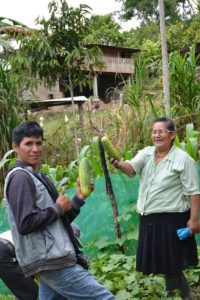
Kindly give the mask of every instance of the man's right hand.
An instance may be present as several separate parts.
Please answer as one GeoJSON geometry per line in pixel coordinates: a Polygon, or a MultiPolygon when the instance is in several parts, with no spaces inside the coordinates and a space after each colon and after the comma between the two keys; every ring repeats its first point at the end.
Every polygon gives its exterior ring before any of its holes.
{"type": "Polygon", "coordinates": [[[60,205],[63,209],[66,212],[70,211],[72,208],[72,203],[67,195],[65,195],[65,189],[63,186],[61,192],[56,201],[56,203],[60,205]]]}

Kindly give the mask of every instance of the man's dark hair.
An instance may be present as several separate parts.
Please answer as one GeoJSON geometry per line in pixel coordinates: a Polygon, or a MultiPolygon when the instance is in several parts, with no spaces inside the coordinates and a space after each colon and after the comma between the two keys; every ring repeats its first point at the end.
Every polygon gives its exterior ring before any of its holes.
{"type": "Polygon", "coordinates": [[[24,137],[32,137],[30,136],[38,137],[42,137],[43,140],[43,129],[37,122],[33,121],[27,121],[23,123],[14,128],[12,135],[12,141],[16,143],[19,146],[20,143],[24,137]]]}
{"type": "Polygon", "coordinates": [[[154,123],[161,122],[165,122],[167,126],[167,129],[172,132],[175,131],[175,125],[173,121],[174,120],[169,119],[171,118],[164,117],[160,117],[156,119],[155,119],[153,123],[156,124],[154,123]]]}

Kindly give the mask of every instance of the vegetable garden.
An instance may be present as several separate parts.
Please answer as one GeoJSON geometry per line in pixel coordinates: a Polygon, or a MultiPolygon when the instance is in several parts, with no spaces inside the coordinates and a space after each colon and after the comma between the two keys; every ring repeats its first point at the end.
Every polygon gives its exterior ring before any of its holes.
{"type": "MultiPolygon", "coordinates": [[[[129,159],[145,146],[151,145],[150,135],[152,122],[156,117],[166,115],[162,86],[160,45],[154,40],[141,39],[141,47],[144,51],[139,56],[134,58],[135,73],[129,82],[124,82],[120,104],[117,100],[107,104],[101,103],[99,109],[92,109],[84,108],[84,129],[80,124],[77,112],[73,104],[71,109],[65,107],[60,111],[49,111],[31,112],[27,116],[27,107],[24,101],[23,92],[28,89],[34,91],[39,81],[44,82],[48,86],[52,86],[57,80],[61,80],[63,85],[73,99],[75,87],[83,88],[86,84],[91,84],[91,78],[94,71],[92,67],[96,64],[102,65],[101,56],[98,49],[93,49],[88,52],[84,46],[85,41],[91,42],[92,36],[95,42],[97,37],[93,31],[95,27],[95,17],[91,18],[91,25],[85,14],[89,11],[88,6],[83,6],[76,10],[68,7],[64,0],[60,0],[60,10],[55,1],[51,1],[49,7],[52,18],[48,20],[37,20],[43,29],[32,33],[26,28],[12,26],[13,32],[6,29],[6,41],[13,38],[20,43],[19,51],[8,51],[7,44],[3,43],[3,54],[0,61],[0,136],[1,140],[0,151],[0,194],[3,199],[3,183],[6,171],[15,160],[11,147],[11,133],[13,128],[26,118],[40,122],[40,117],[44,119],[43,123],[45,136],[42,170],[50,176],[59,192],[64,185],[68,196],[73,195],[79,171],[79,163],[84,158],[90,162],[95,189],[88,198],[76,222],[79,226],[81,231],[81,240],[84,252],[90,259],[90,270],[99,280],[103,284],[116,295],[116,300],[129,300],[146,299],[151,300],[166,299],[163,276],[143,276],[135,271],[135,251],[137,246],[138,226],[138,215],[136,211],[136,205],[139,182],[138,178],[128,178],[110,165],[106,153],[103,162],[100,137],[106,135],[118,151],[122,160],[129,159]],[[80,71],[85,60],[92,62],[87,76],[80,71]],[[61,45],[61,41],[70,41],[61,45]],[[75,20],[77,25],[76,31],[74,25],[75,20]],[[56,19],[58,12],[60,17],[56,19]]],[[[197,71],[200,60],[194,44],[183,56],[179,53],[180,42],[177,36],[177,48],[169,41],[170,46],[173,52],[169,54],[170,96],[170,117],[174,119],[177,130],[176,145],[186,151],[199,163],[200,101],[200,83],[197,79],[197,71]]],[[[199,285],[200,281],[200,265],[196,268],[187,270],[186,275],[193,288],[198,300],[200,297],[199,285]]],[[[0,208],[0,231],[6,230],[8,226],[3,204],[0,208]]],[[[0,290],[0,299],[14,299],[6,288],[1,283],[0,290]]],[[[133,37],[142,36],[148,33],[144,24],[138,30],[131,33],[133,37]]],[[[168,35],[172,37],[174,33],[179,28],[177,23],[168,26],[168,35]]],[[[197,32],[199,13],[190,22],[192,28],[197,32]]],[[[188,41],[184,34],[185,46],[191,41],[190,32],[188,32],[188,41]]],[[[152,22],[148,25],[152,28],[158,26],[152,22]]],[[[189,31],[188,21],[183,26],[189,31]]],[[[197,234],[197,240],[200,246],[200,240],[197,234]]],[[[120,43],[124,42],[120,35],[120,43]]],[[[175,299],[180,299],[178,295],[175,299]]]]}

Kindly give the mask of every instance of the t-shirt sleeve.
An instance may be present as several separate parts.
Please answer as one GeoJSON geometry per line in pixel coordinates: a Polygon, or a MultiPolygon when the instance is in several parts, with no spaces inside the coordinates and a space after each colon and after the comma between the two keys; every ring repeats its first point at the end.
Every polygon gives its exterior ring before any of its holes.
{"type": "Polygon", "coordinates": [[[136,156],[129,161],[131,165],[134,169],[136,173],[136,175],[140,175],[141,172],[144,166],[145,160],[145,159],[147,156],[147,149],[145,148],[141,150],[136,154],[136,156]]]}
{"type": "Polygon", "coordinates": [[[183,187],[183,193],[186,195],[196,195],[200,194],[199,178],[198,173],[197,165],[195,161],[189,156],[187,156],[184,163],[184,167],[181,173],[181,176],[180,176],[183,187]]]}

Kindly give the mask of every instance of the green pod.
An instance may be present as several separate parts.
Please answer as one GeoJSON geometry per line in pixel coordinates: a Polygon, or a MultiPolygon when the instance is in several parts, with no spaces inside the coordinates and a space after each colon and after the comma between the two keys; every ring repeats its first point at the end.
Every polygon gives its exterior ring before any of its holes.
{"type": "Polygon", "coordinates": [[[107,136],[105,136],[101,138],[101,142],[103,146],[103,147],[107,154],[109,158],[114,158],[116,160],[120,160],[120,154],[118,152],[112,144],[110,140],[109,140],[107,136]]]}
{"type": "Polygon", "coordinates": [[[79,166],[79,173],[80,185],[81,193],[84,197],[88,197],[91,193],[91,187],[92,171],[92,167],[90,162],[88,158],[85,157],[81,159],[79,166]]]}

